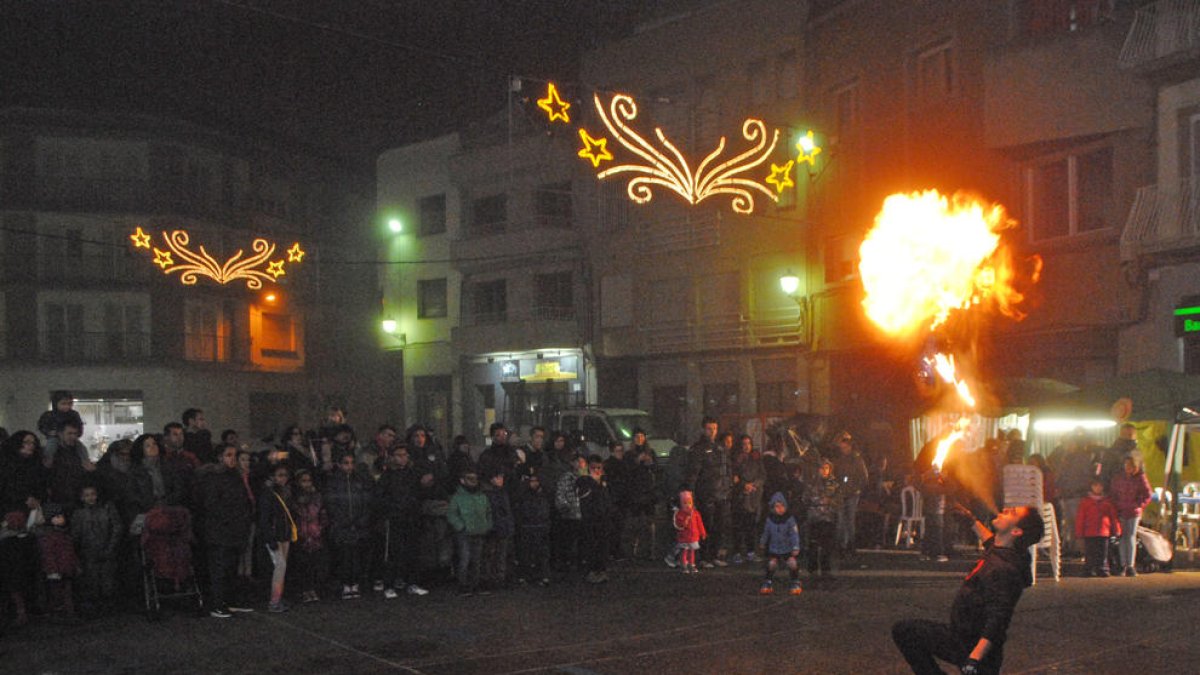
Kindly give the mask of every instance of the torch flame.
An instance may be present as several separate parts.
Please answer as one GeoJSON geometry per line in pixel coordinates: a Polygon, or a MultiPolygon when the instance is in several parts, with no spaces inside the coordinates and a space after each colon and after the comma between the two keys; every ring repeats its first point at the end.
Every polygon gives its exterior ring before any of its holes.
{"type": "Polygon", "coordinates": [[[1024,297],[1011,286],[1015,276],[1011,254],[1001,244],[999,232],[1014,225],[999,204],[987,204],[960,192],[949,198],[931,191],[889,195],[860,248],[860,274],[866,293],[863,303],[867,316],[889,335],[898,337],[936,328],[945,322],[953,310],[989,303],[1006,315],[1023,318],[1015,307],[1024,297]]]}
{"type": "Polygon", "coordinates": [[[967,417],[962,417],[955,424],[953,429],[946,437],[939,441],[935,451],[935,455],[932,461],[934,467],[940,472],[951,448],[964,437],[968,429],[971,420],[967,417]]]}
{"type": "Polygon", "coordinates": [[[970,408],[976,408],[976,401],[967,382],[958,377],[953,356],[940,353],[936,353],[932,360],[927,360],[941,379],[954,387],[960,399],[970,408]]]}

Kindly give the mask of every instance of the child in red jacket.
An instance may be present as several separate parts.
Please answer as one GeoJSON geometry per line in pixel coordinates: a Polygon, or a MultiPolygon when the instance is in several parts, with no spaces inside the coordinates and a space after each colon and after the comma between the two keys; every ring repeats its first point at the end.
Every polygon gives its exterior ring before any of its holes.
{"type": "Polygon", "coordinates": [[[1120,535],[1121,529],[1119,517],[1115,506],[1105,494],[1104,484],[1101,479],[1095,478],[1091,480],[1089,496],[1081,500],[1076,516],[1075,537],[1084,541],[1086,566],[1089,576],[1109,577],[1108,546],[1110,537],[1120,535]]]}
{"type": "Polygon", "coordinates": [[[679,496],[680,505],[674,515],[674,526],[677,531],[677,548],[679,552],[679,562],[682,572],[694,574],[698,572],[695,563],[695,552],[699,549],[701,540],[708,537],[699,511],[694,508],[693,495],[690,491],[682,491],[679,496]]]}

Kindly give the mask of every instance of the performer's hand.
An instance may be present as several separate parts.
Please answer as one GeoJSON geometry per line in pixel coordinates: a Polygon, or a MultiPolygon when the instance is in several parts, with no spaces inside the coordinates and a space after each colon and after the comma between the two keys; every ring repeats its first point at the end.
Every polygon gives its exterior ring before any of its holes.
{"type": "Polygon", "coordinates": [[[980,662],[975,659],[968,659],[961,668],[962,675],[980,675],[980,662]]]}

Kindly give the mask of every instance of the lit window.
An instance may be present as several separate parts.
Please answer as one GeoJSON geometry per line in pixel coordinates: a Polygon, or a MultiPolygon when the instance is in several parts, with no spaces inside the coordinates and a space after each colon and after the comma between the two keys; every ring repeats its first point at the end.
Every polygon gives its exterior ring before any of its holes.
{"type": "Polygon", "coordinates": [[[263,312],[262,317],[261,349],[265,352],[295,352],[295,343],[292,317],[288,314],[277,314],[263,312]]]}

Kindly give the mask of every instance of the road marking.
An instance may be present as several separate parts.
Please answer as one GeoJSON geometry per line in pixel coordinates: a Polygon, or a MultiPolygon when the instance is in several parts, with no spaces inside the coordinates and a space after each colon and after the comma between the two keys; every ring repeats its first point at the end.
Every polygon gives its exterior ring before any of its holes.
{"type": "Polygon", "coordinates": [[[426,675],[422,671],[365,651],[329,637],[283,620],[263,614],[256,614],[255,616],[293,629],[347,651],[389,666],[395,669],[404,671],[414,675],[426,675]]]}

